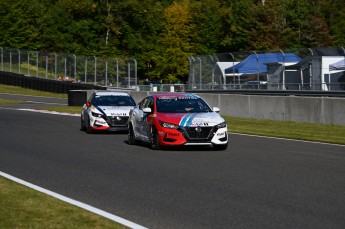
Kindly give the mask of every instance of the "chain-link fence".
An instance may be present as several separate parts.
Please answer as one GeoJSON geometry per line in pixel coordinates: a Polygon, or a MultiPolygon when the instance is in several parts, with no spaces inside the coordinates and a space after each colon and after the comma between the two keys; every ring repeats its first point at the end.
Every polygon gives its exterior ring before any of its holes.
{"type": "Polygon", "coordinates": [[[188,81],[188,89],[193,90],[203,90],[222,89],[226,90],[243,89],[278,90],[344,90],[345,86],[345,49],[342,47],[331,47],[329,48],[301,49],[295,50],[286,50],[259,52],[252,51],[244,52],[233,52],[210,55],[192,56],[188,57],[190,65],[190,71],[188,81]]]}
{"type": "Polygon", "coordinates": [[[137,63],[135,59],[104,58],[93,56],[85,56],[69,54],[46,52],[42,52],[18,49],[0,47],[0,70],[3,71],[11,72],[42,78],[67,81],[79,83],[89,83],[97,85],[110,87],[137,88],[137,63]]]}
{"type": "Polygon", "coordinates": [[[42,78],[68,81],[78,83],[85,83],[117,88],[127,88],[141,91],[178,92],[187,90],[239,90],[243,89],[264,90],[345,90],[345,49],[341,47],[289,50],[258,52],[253,51],[243,52],[232,52],[209,55],[192,56],[188,57],[190,68],[188,84],[164,84],[153,82],[139,84],[137,73],[137,61],[132,58],[128,59],[87,56],[49,52],[42,52],[19,49],[0,47],[0,70],[42,78]]]}

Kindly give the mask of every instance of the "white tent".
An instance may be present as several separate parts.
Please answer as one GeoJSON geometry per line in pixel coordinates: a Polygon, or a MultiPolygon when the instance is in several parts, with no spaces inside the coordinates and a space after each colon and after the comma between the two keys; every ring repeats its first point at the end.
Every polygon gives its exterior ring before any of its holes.
{"type": "MultiPolygon", "coordinates": [[[[215,78],[220,77],[222,81],[222,84],[226,84],[226,75],[230,75],[229,74],[225,74],[225,69],[226,69],[235,65],[239,63],[240,62],[217,62],[214,68],[213,73],[213,74],[215,78]]],[[[235,74],[238,75],[240,74],[235,74]]]]}
{"type": "Polygon", "coordinates": [[[329,70],[332,71],[345,71],[345,56],[343,59],[339,60],[339,61],[329,65],[329,70]]]}

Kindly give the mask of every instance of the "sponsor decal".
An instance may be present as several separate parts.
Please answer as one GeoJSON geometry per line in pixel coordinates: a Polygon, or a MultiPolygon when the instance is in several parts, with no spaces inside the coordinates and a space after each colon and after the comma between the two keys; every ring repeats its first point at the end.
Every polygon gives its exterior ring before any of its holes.
{"type": "Polygon", "coordinates": [[[157,99],[168,100],[175,99],[179,99],[183,100],[186,99],[198,99],[198,97],[194,95],[190,94],[185,94],[187,95],[177,96],[168,96],[170,95],[158,97],[157,99]]]}
{"type": "Polygon", "coordinates": [[[209,126],[209,122],[208,122],[204,120],[205,116],[203,115],[202,117],[200,114],[196,113],[191,113],[183,116],[181,120],[179,125],[182,126],[209,126]]]}
{"type": "Polygon", "coordinates": [[[209,123],[205,123],[195,122],[197,123],[192,123],[188,126],[194,127],[197,126],[195,127],[202,126],[209,126],[209,123]]]}
{"type": "Polygon", "coordinates": [[[225,132],[221,132],[223,133],[217,133],[217,136],[225,136],[225,132]]]}
{"type": "Polygon", "coordinates": [[[124,113],[112,113],[109,115],[114,116],[125,116],[128,114],[124,113]]]}

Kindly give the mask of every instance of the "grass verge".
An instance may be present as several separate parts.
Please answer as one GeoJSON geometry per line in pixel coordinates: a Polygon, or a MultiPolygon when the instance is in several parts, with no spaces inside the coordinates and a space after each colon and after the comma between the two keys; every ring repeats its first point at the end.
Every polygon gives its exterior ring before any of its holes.
{"type": "Polygon", "coordinates": [[[81,229],[87,229],[91,228],[96,229],[114,229],[127,228],[110,220],[74,206],[21,185],[0,176],[0,228],[9,228],[24,229],[28,228],[43,229],[51,228],[58,229],[72,229],[76,228],[81,229]]]}
{"type": "Polygon", "coordinates": [[[25,101],[17,100],[6,100],[0,99],[0,104],[20,104],[27,103],[25,101]]]}
{"type": "Polygon", "coordinates": [[[40,91],[30,89],[19,87],[7,85],[4,85],[0,84],[0,92],[2,93],[17,94],[26,95],[41,96],[59,98],[67,98],[68,96],[67,94],[63,93],[55,93],[40,91]]]}

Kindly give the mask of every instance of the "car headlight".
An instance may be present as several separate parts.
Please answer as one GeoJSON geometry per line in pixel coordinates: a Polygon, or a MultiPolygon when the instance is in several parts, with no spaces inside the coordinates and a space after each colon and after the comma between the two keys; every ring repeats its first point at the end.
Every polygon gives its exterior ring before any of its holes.
{"type": "Polygon", "coordinates": [[[165,128],[176,129],[180,128],[179,127],[178,125],[173,124],[161,121],[160,120],[160,125],[165,128]]]}
{"type": "Polygon", "coordinates": [[[218,129],[221,128],[226,128],[227,126],[226,122],[223,122],[221,123],[217,125],[216,125],[218,129]]]}
{"type": "Polygon", "coordinates": [[[92,116],[95,117],[103,118],[105,117],[101,114],[93,112],[91,112],[92,116]]]}

